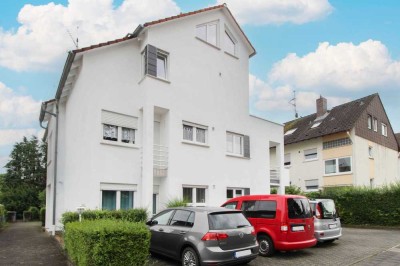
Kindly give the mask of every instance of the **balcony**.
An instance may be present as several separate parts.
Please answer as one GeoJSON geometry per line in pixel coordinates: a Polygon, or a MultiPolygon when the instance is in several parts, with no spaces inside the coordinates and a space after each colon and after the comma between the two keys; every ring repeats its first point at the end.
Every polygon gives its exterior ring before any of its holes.
{"type": "Polygon", "coordinates": [[[153,148],[153,176],[156,177],[166,177],[168,173],[168,147],[161,145],[159,145],[155,144],[153,148]]]}
{"type": "Polygon", "coordinates": [[[271,167],[270,172],[270,186],[273,187],[279,187],[280,183],[280,172],[278,167],[274,168],[271,167]]]}

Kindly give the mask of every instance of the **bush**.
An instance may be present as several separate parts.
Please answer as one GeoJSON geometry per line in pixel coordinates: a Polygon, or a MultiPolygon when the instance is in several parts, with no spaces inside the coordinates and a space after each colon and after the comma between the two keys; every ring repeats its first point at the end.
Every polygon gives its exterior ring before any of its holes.
{"type": "Polygon", "coordinates": [[[44,208],[43,206],[40,210],[40,220],[42,224],[42,226],[45,226],[46,210],[45,206],[44,208]]]}
{"type": "Polygon", "coordinates": [[[278,193],[278,189],[276,188],[271,188],[270,190],[270,194],[277,194],[278,193]]]}
{"type": "Polygon", "coordinates": [[[36,221],[39,220],[39,209],[37,207],[31,206],[28,210],[30,213],[31,211],[31,219],[36,221]]]}
{"type": "MultiPolygon", "coordinates": [[[[114,220],[122,220],[132,222],[143,222],[143,223],[147,221],[147,210],[142,208],[137,209],[121,210],[87,210],[82,213],[82,220],[101,220],[105,219],[114,220]]],[[[70,222],[79,221],[79,216],[77,212],[67,212],[62,215],[62,223],[65,225],[70,222]]]]}
{"type": "Polygon", "coordinates": [[[285,194],[294,195],[302,195],[302,192],[300,188],[292,185],[288,186],[286,186],[285,189],[285,194]]]}
{"type": "Polygon", "coordinates": [[[106,220],[98,220],[94,221],[72,222],[65,224],[65,235],[64,239],[65,247],[72,261],[78,266],[89,265],[106,265],[110,266],[117,265],[144,265],[147,263],[150,243],[150,233],[144,223],[134,223],[126,221],[106,220]]]}
{"type": "Polygon", "coordinates": [[[7,212],[4,206],[5,205],[0,204],[0,229],[6,221],[6,214],[7,212]]]}
{"type": "Polygon", "coordinates": [[[183,207],[187,206],[188,201],[181,199],[178,198],[170,200],[167,204],[167,208],[178,207],[183,207]]]}

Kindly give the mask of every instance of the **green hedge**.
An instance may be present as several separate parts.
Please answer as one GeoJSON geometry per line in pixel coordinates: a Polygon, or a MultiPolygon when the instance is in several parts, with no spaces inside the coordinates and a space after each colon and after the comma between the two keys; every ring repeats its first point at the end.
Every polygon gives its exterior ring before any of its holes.
{"type": "MultiPolygon", "coordinates": [[[[99,220],[106,219],[117,220],[121,220],[133,222],[147,222],[147,210],[142,208],[137,209],[121,210],[87,210],[82,213],[82,220],[99,220]]],[[[65,225],[70,222],[79,221],[79,216],[77,212],[67,212],[62,215],[62,223],[65,225]]]]}
{"type": "Polygon", "coordinates": [[[0,204],[0,229],[6,221],[6,210],[4,205],[0,204]]]}
{"type": "Polygon", "coordinates": [[[85,266],[106,265],[111,266],[116,265],[120,266],[129,265],[146,265],[149,256],[150,232],[144,223],[135,223],[119,220],[95,220],[93,221],[71,222],[65,225],[64,241],[66,250],[72,261],[78,266],[85,266]]]}
{"type": "Polygon", "coordinates": [[[357,225],[397,226],[400,226],[400,184],[374,189],[361,187],[329,188],[320,193],[306,194],[310,198],[329,198],[335,201],[339,214],[344,224],[357,225]]]}
{"type": "Polygon", "coordinates": [[[45,226],[46,210],[45,206],[44,208],[43,206],[40,210],[40,220],[42,224],[42,226],[45,226]]]}
{"type": "Polygon", "coordinates": [[[35,221],[39,220],[39,209],[37,207],[31,206],[28,210],[30,213],[31,211],[31,219],[35,221]]]}

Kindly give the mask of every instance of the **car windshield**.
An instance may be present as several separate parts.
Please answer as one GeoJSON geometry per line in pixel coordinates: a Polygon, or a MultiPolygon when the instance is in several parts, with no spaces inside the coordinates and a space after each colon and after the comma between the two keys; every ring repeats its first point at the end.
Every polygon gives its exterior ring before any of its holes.
{"type": "Polygon", "coordinates": [[[309,203],[307,199],[299,198],[289,198],[287,199],[288,211],[288,217],[291,219],[305,218],[309,218],[313,216],[312,215],[311,209],[309,203]]]}
{"type": "Polygon", "coordinates": [[[335,205],[333,200],[324,200],[319,203],[321,207],[323,213],[323,217],[326,218],[335,218],[336,216],[336,212],[335,205]]]}
{"type": "Polygon", "coordinates": [[[251,225],[241,212],[228,212],[226,213],[215,213],[209,214],[209,225],[211,230],[216,230],[233,229],[251,226],[251,225]]]}

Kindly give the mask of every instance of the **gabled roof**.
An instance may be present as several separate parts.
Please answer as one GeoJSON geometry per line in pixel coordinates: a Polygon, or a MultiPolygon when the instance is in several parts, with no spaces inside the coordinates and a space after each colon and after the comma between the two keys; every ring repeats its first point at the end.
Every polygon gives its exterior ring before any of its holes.
{"type": "Polygon", "coordinates": [[[284,141],[285,145],[295,143],[336,133],[349,131],[354,127],[356,122],[360,116],[375,97],[379,97],[377,93],[337,106],[328,111],[328,115],[321,121],[321,124],[313,128],[312,127],[317,117],[316,113],[294,120],[285,123],[284,132],[286,132],[292,129],[296,129],[293,133],[284,136],[284,141]]]}

